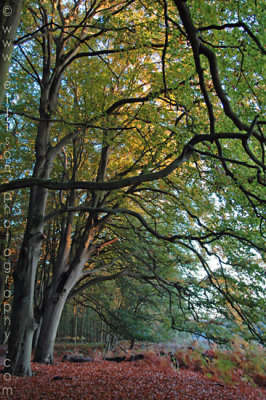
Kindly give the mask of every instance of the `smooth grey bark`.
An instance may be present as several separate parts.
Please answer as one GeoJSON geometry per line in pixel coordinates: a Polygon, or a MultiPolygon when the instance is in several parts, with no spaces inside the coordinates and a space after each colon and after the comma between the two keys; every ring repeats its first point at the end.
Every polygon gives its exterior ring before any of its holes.
{"type": "Polygon", "coordinates": [[[46,308],[43,316],[43,320],[37,344],[36,348],[35,353],[34,361],[47,364],[53,364],[54,360],[53,354],[54,350],[54,345],[58,328],[59,323],[64,305],[68,294],[68,292],[66,291],[60,294],[59,298],[55,299],[51,298],[46,308]]]}
{"type": "MultiPolygon", "coordinates": [[[[55,274],[53,278],[52,287],[48,289],[50,291],[50,295],[46,302],[43,313],[43,318],[38,341],[35,353],[34,361],[41,363],[53,363],[53,357],[54,345],[59,324],[64,305],[71,290],[75,285],[81,276],[83,268],[87,261],[92,251],[94,251],[94,247],[91,243],[94,235],[89,231],[89,233],[84,234],[83,240],[77,252],[76,256],[68,269],[60,274],[55,274]]],[[[65,252],[69,252],[68,248],[65,252]]]]}
{"type": "MultiPolygon", "coordinates": [[[[42,241],[45,237],[43,233],[44,229],[44,217],[48,191],[38,187],[33,187],[31,190],[29,203],[27,224],[23,242],[18,261],[14,274],[14,298],[12,306],[10,333],[8,344],[8,356],[10,360],[10,366],[7,371],[13,374],[21,376],[30,376],[31,372],[30,361],[31,361],[32,341],[34,332],[38,325],[37,324],[34,317],[34,291],[37,267],[40,257],[41,247],[42,241]]],[[[43,156],[45,144],[43,150],[39,149],[39,153],[35,167],[34,176],[49,176],[50,172],[49,168],[46,169],[46,165],[43,156]]],[[[47,123],[40,123],[38,134],[44,137],[48,136],[51,124],[47,123]]]]}
{"type": "Polygon", "coordinates": [[[36,349],[39,337],[42,323],[42,315],[40,319],[38,322],[36,322],[38,325],[35,331],[33,336],[33,340],[32,349],[34,350],[36,349]]]}
{"type": "Polygon", "coordinates": [[[1,6],[0,15],[0,75],[0,105],[2,104],[4,97],[5,92],[8,87],[6,83],[8,79],[8,72],[10,64],[13,48],[13,43],[16,36],[17,29],[20,21],[23,0],[3,0],[2,3],[5,3],[1,6]]]}
{"type": "MultiPolygon", "coordinates": [[[[27,223],[21,250],[17,264],[14,273],[14,298],[12,306],[10,333],[8,344],[8,356],[10,360],[10,365],[6,370],[13,375],[24,376],[31,376],[31,358],[33,334],[38,325],[34,317],[34,294],[36,275],[41,249],[42,240],[45,238],[44,232],[45,222],[45,213],[48,194],[48,190],[37,186],[32,186],[30,193],[30,197],[27,218],[27,223]]],[[[40,119],[35,144],[36,161],[33,173],[33,177],[44,178],[49,178],[55,157],[57,153],[52,150],[49,144],[49,138],[51,126],[51,118],[55,111],[58,99],[58,91],[50,91],[53,81],[47,82],[48,75],[45,72],[45,66],[44,64],[43,87],[40,100],[40,119]]]]}
{"type": "MultiPolygon", "coordinates": [[[[62,285],[63,279],[67,276],[66,271],[66,267],[71,247],[71,235],[73,219],[73,213],[69,213],[67,216],[65,226],[62,230],[59,246],[57,261],[53,271],[53,276],[51,285],[46,288],[42,308],[42,321],[35,349],[35,354],[34,361],[42,363],[53,363],[53,356],[54,344],[63,308],[69,292],[74,284],[74,279],[70,280],[67,290],[61,286],[65,286],[66,282],[62,285]]],[[[70,204],[74,204],[75,198],[73,191],[70,200],[70,204]]]]}
{"type": "MultiPolygon", "coordinates": [[[[72,211],[67,215],[65,227],[62,231],[59,246],[57,261],[53,272],[53,276],[51,286],[47,288],[44,302],[43,313],[43,319],[37,344],[35,351],[34,361],[41,363],[53,363],[54,345],[59,324],[63,309],[70,292],[74,287],[82,275],[83,269],[89,258],[96,249],[96,247],[93,242],[96,233],[100,228],[102,222],[95,222],[98,213],[91,212],[88,218],[79,244],[75,243],[71,243],[72,228],[74,213],[72,211]],[[72,251],[74,254],[73,260],[70,260],[72,251]],[[66,266],[69,260],[71,264],[66,266]]],[[[103,137],[103,143],[100,161],[99,163],[96,181],[102,181],[106,178],[107,167],[109,159],[109,146],[105,144],[105,137],[103,137]]],[[[91,205],[96,206],[102,202],[100,193],[92,196],[91,205]]],[[[75,194],[73,190],[70,196],[69,203],[72,207],[75,203],[75,194]]],[[[75,173],[79,166],[75,165],[73,177],[75,179],[75,173]]]]}
{"type": "MultiPolygon", "coordinates": [[[[31,376],[31,364],[30,366],[32,348],[33,334],[38,325],[34,317],[34,294],[36,275],[40,254],[42,241],[45,237],[43,233],[45,225],[45,215],[48,193],[48,189],[35,185],[31,188],[27,219],[27,223],[22,246],[20,253],[19,258],[14,274],[14,298],[12,307],[10,333],[8,344],[8,350],[9,366],[5,370],[13,375],[24,376],[31,376]]],[[[35,150],[36,160],[32,178],[49,179],[55,158],[64,144],[64,141],[53,147],[49,144],[51,125],[52,119],[57,107],[60,86],[65,66],[65,61],[62,57],[64,52],[65,39],[66,33],[62,33],[57,39],[56,47],[57,61],[55,67],[52,68],[51,57],[51,48],[52,44],[51,37],[44,32],[42,46],[43,55],[42,78],[39,77],[41,90],[39,113],[40,119],[35,144],[35,150]]],[[[78,51],[80,44],[68,53],[68,62],[71,63],[71,59],[78,51]]],[[[65,21],[62,17],[62,24],[65,25],[65,21]]],[[[48,21],[45,19],[44,24],[48,21]]]]}

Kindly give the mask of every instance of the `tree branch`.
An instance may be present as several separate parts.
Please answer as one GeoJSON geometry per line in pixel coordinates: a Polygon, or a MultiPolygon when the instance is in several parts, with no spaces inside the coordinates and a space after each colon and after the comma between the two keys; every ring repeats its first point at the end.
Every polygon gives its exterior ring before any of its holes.
{"type": "Polygon", "coordinates": [[[166,167],[156,172],[145,174],[141,174],[133,177],[129,177],[118,181],[100,182],[75,181],[73,182],[55,182],[51,180],[47,180],[38,178],[25,178],[16,180],[0,185],[0,193],[28,187],[38,186],[53,190],[70,190],[75,189],[94,190],[98,190],[102,191],[119,189],[124,187],[157,180],[167,176],[189,159],[193,152],[194,145],[206,141],[212,142],[213,140],[222,139],[243,140],[246,136],[245,134],[237,133],[220,133],[222,134],[208,135],[199,135],[192,138],[184,148],[182,154],[166,167]]]}

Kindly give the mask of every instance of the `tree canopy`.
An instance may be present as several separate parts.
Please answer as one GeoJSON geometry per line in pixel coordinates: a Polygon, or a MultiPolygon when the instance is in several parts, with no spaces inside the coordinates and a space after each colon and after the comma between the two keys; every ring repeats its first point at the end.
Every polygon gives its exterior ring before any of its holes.
{"type": "Polygon", "coordinates": [[[132,327],[138,321],[137,311],[141,304],[149,317],[165,309],[165,325],[174,329],[201,334],[205,337],[224,342],[235,331],[250,339],[264,341],[262,314],[264,282],[262,274],[265,243],[264,187],[265,183],[265,144],[263,112],[263,5],[252,0],[219,2],[201,0],[196,2],[176,0],[87,1],[25,0],[14,48],[8,93],[10,100],[9,121],[2,120],[2,178],[0,192],[12,194],[7,202],[9,209],[4,218],[12,221],[9,230],[12,234],[11,247],[16,248],[19,241],[21,249],[14,265],[14,294],[9,348],[12,374],[30,375],[30,354],[34,332],[40,331],[36,354],[37,362],[53,362],[52,352],[58,324],[65,301],[76,296],[85,296],[87,304],[102,306],[102,317],[123,322],[124,335],[128,338],[139,337],[132,327]],[[118,297],[120,306],[114,307],[118,297]]]}

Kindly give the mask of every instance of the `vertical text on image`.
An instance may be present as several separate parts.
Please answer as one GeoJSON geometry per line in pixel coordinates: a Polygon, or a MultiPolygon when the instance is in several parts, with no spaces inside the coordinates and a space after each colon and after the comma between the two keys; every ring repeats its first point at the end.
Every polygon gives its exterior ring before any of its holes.
{"type": "MultiPolygon", "coordinates": [[[[4,280],[5,287],[4,294],[4,343],[6,343],[9,337],[11,305],[9,303],[11,296],[10,284],[11,268],[10,255],[11,257],[10,240],[10,235],[11,221],[10,217],[11,213],[11,209],[10,205],[12,201],[12,193],[6,192],[4,195],[4,222],[3,222],[5,234],[5,239],[6,245],[3,254],[4,261],[3,270],[5,275],[4,280]]],[[[2,26],[2,48],[4,49],[2,52],[2,62],[10,62],[12,53],[13,41],[9,38],[12,31],[12,25],[8,24],[8,19],[12,14],[13,11],[11,5],[3,5],[2,12],[3,16],[6,17],[7,24],[2,26]]],[[[5,149],[3,154],[4,158],[4,168],[3,170],[4,174],[11,174],[11,166],[10,166],[12,155],[9,148],[10,144],[9,135],[9,95],[8,90],[11,85],[10,81],[4,80],[3,85],[6,92],[6,109],[5,116],[6,126],[5,149]]],[[[0,392],[2,396],[9,396],[13,394],[12,387],[10,387],[11,374],[7,372],[4,375],[5,386],[1,388],[0,392]]],[[[7,353],[4,363],[5,368],[10,368],[10,360],[7,353]]]]}

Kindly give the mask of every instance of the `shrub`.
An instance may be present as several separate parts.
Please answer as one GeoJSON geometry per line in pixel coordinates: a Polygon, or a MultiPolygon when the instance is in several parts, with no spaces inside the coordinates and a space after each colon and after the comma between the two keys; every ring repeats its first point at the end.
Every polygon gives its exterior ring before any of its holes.
{"type": "Polygon", "coordinates": [[[242,382],[248,382],[254,386],[257,385],[262,387],[266,387],[266,364],[265,349],[260,344],[247,342],[239,336],[235,336],[232,340],[228,348],[219,347],[215,344],[211,345],[210,349],[204,350],[198,343],[194,341],[191,346],[184,348],[180,348],[176,350],[174,355],[178,362],[180,368],[186,368],[195,371],[200,371],[210,378],[220,380],[228,384],[234,384],[242,382]]]}
{"type": "Polygon", "coordinates": [[[168,355],[161,356],[157,354],[153,351],[148,351],[144,353],[144,358],[142,362],[152,368],[158,369],[162,371],[168,371],[173,369],[173,366],[170,359],[170,356],[168,355]]]}

